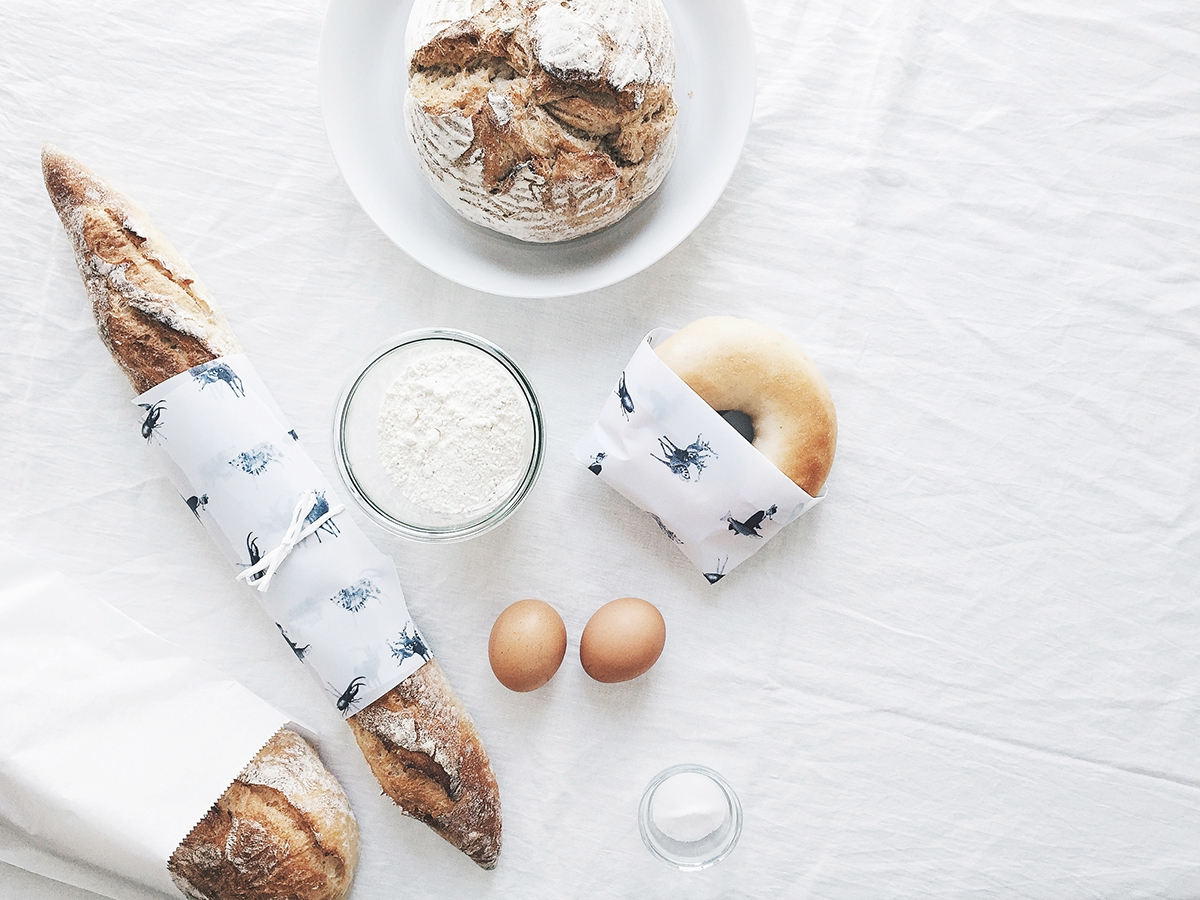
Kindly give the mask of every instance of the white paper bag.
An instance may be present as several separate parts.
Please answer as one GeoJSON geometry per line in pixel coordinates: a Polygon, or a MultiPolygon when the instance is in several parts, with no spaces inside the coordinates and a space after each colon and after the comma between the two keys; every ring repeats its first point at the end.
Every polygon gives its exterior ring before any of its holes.
{"type": "Polygon", "coordinates": [[[796,485],[679,378],[651,348],[674,332],[661,328],[650,332],[641,342],[603,408],[598,419],[573,449],[576,458],[629,500],[652,515],[665,537],[686,554],[711,584],[720,580],[782,529],[824,498],[824,490],[815,498],[796,485]]]}
{"type": "Polygon", "coordinates": [[[288,718],[236,682],[188,656],[59,573],[0,544],[0,860],[120,900],[154,895],[180,896],[166,869],[169,856],[276,731],[288,723],[288,718]]]}

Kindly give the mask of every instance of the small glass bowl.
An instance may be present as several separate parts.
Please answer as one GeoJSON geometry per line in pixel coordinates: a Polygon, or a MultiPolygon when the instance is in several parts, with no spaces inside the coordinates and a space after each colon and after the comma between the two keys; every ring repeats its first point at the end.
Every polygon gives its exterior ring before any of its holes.
{"type": "Polygon", "coordinates": [[[532,489],[542,466],[545,444],[542,413],[532,385],[521,370],[499,347],[478,336],[454,329],[432,328],[407,332],[378,347],[347,382],[336,407],[333,432],[335,458],[343,481],[367,514],[387,530],[410,539],[433,542],[457,541],[480,535],[496,527],[516,509],[532,489]],[[380,452],[378,429],[379,412],[384,396],[399,374],[413,361],[445,351],[449,344],[456,352],[479,353],[495,359],[511,376],[527,404],[529,423],[522,449],[525,468],[512,490],[492,505],[453,516],[422,508],[407,498],[385,470],[380,452]]]}
{"type": "Polygon", "coordinates": [[[725,858],[735,847],[741,834],[743,821],[740,801],[730,785],[716,772],[708,767],[692,764],[682,764],[665,769],[653,778],[643,794],[639,808],[639,829],[644,843],[654,856],[681,870],[692,871],[708,868],[725,858]],[[653,820],[652,809],[655,793],[666,780],[680,773],[693,773],[706,777],[718,787],[724,795],[728,806],[724,822],[712,832],[699,840],[690,842],[679,841],[669,837],[658,828],[653,820]]]}

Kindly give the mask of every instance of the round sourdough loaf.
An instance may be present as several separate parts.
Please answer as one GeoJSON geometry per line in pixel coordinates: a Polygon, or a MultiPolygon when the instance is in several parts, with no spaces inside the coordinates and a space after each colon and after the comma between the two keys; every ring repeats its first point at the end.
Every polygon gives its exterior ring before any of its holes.
{"type": "Polygon", "coordinates": [[[528,242],[565,241],[612,225],[650,195],[662,183],[676,151],[676,107],[672,94],[676,58],[670,23],[660,0],[416,0],[405,35],[409,80],[404,106],[406,124],[421,166],[439,194],[466,219],[528,242]]]}

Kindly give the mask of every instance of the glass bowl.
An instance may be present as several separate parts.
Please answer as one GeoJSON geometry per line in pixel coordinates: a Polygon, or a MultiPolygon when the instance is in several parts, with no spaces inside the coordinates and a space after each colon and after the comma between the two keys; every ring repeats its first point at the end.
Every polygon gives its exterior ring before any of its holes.
{"type": "Polygon", "coordinates": [[[457,541],[480,535],[499,525],[518,507],[535,484],[543,461],[545,440],[542,413],[532,385],[521,370],[499,347],[478,336],[454,329],[432,328],[405,333],[377,348],[347,382],[336,407],[333,434],[335,457],[343,482],[368,515],[388,531],[420,541],[457,541]],[[484,507],[453,514],[428,509],[410,500],[387,472],[382,459],[379,432],[379,414],[385,395],[402,371],[420,359],[449,353],[453,355],[481,355],[496,361],[511,378],[525,402],[527,417],[521,452],[523,470],[512,489],[484,507]]]}
{"type": "Polygon", "coordinates": [[[705,869],[724,859],[736,846],[742,830],[742,810],[740,801],[730,785],[714,770],[701,765],[683,764],[665,769],[652,779],[642,796],[639,808],[639,828],[643,841],[652,854],[678,869],[688,871],[705,869]],[[671,777],[685,773],[702,776],[718,788],[725,801],[725,815],[720,825],[702,838],[692,841],[675,840],[659,829],[654,820],[654,802],[657,791],[671,777]]]}

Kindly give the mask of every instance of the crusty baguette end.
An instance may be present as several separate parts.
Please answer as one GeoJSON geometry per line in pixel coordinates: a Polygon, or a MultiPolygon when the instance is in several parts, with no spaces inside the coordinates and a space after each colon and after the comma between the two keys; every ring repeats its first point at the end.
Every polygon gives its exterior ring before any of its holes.
{"type": "Polygon", "coordinates": [[[488,756],[466,709],[454,693],[436,660],[431,660],[386,694],[348,720],[356,740],[385,793],[409,815],[422,820],[485,869],[495,868],[501,846],[501,813],[499,792],[488,756]]]}
{"type": "Polygon", "coordinates": [[[175,250],[140,207],[86,167],[51,144],[44,145],[41,155],[43,174],[49,195],[73,244],[77,264],[91,303],[101,337],[139,394],[182,371],[224,355],[240,352],[240,347],[224,317],[185,260],[175,250]]]}
{"type": "Polygon", "coordinates": [[[358,827],[341,785],[326,768],[313,748],[295,732],[285,728],[275,734],[170,856],[168,867],[173,880],[188,900],[344,900],[350,890],[358,858],[358,827]]]}

